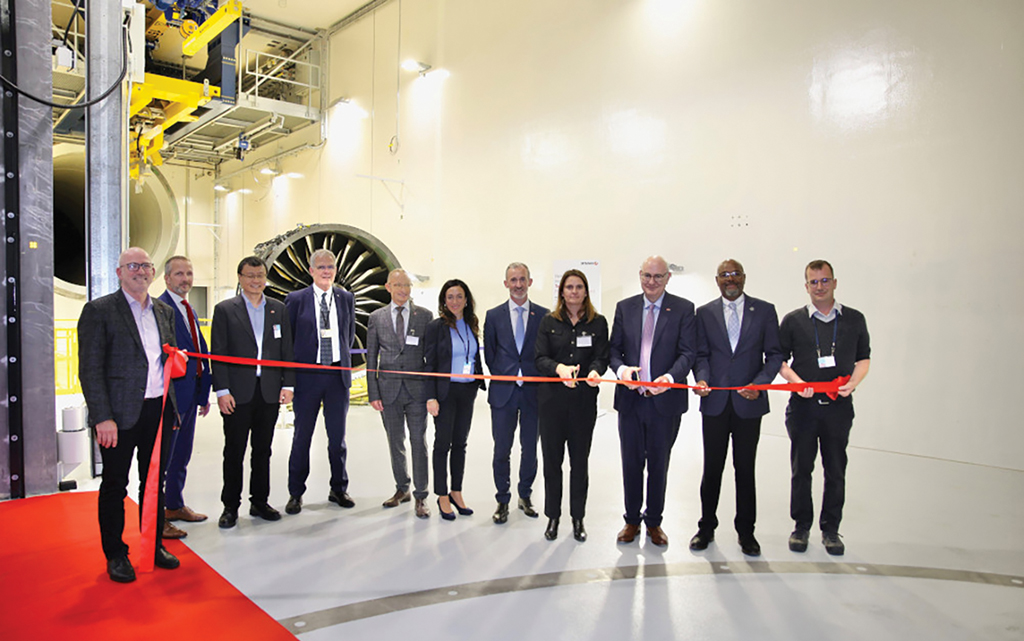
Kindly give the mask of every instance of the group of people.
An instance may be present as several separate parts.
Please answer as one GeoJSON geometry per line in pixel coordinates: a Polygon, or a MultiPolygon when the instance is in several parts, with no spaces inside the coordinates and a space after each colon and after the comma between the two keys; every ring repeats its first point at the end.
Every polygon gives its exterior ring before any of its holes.
{"type": "MultiPolygon", "coordinates": [[[[722,296],[701,307],[665,291],[672,275],[665,260],[654,255],[643,262],[639,271],[642,293],[618,302],[612,327],[592,304],[586,274],[574,269],[562,274],[553,311],[529,300],[530,268],[514,262],[504,272],[510,299],[487,311],[482,331],[470,287],[460,279],[447,280],[439,291],[437,316],[411,302],[411,279],[403,269],[392,270],[385,285],[392,301],[370,314],[367,335],[367,382],[370,405],[380,413],[389,447],[396,492],[382,504],[391,509],[415,499],[414,515],[428,519],[427,414],[435,419],[431,463],[437,508],[444,521],[474,513],[462,495],[468,439],[477,391],[487,389],[493,440],[494,524],[507,523],[512,499],[511,455],[518,430],[520,449],[516,507],[528,517],[539,517],[531,498],[538,469],[538,440],[543,456],[545,539],[557,539],[563,504],[563,461],[569,453],[569,511],[574,539],[585,542],[588,462],[597,414],[598,385],[609,367],[614,373],[625,509],[618,543],[633,543],[643,526],[653,545],[666,546],[669,538],[661,527],[671,450],[688,404],[688,390],[674,386],[693,372],[703,420],[704,471],[700,490],[702,513],[689,548],[702,551],[714,540],[721,481],[731,440],[736,481],[736,529],[742,553],[757,557],[755,463],[761,417],[769,411],[767,394],[749,387],[769,383],[779,374],[796,385],[850,377],[831,397],[809,386],[791,394],[785,421],[791,440],[791,551],[806,551],[814,517],[811,477],[819,446],[826,478],[819,524],[827,552],[844,554],[839,532],[845,490],[846,448],[853,417],[851,394],[867,374],[871,357],[864,315],[835,301],[836,279],[828,261],[811,261],[803,274],[811,303],[786,315],[780,326],[773,304],[745,295],[745,274],[738,260],[722,261],[715,276],[722,296]],[[407,467],[406,432],[410,438],[412,476],[407,467]],[[485,386],[483,363],[491,374],[485,386]]],[[[283,304],[265,296],[267,266],[256,256],[247,257],[237,266],[241,294],[218,304],[213,313],[210,354],[236,358],[231,362],[190,359],[186,375],[174,381],[164,423],[161,466],[166,472],[166,503],[161,491],[155,566],[170,569],[179,565],[160,541],[187,535],[171,522],[207,519],[185,505],[182,494],[197,412],[205,416],[212,387],[225,424],[221,528],[235,527],[241,505],[245,449],[251,446],[250,515],[272,521],[282,517],[268,502],[271,443],[280,404],[293,402],[295,425],[288,469],[288,515],[301,512],[309,470],[309,448],[319,412],[323,407],[331,472],[328,500],[348,509],[356,505],[348,493],[345,436],[355,312],[354,295],[335,285],[336,256],[323,248],[310,255],[311,285],[288,295],[283,304]],[[332,369],[281,367],[280,362],[336,366],[332,369]]],[[[129,248],[119,258],[120,291],[87,303],[79,321],[80,379],[104,462],[99,501],[100,530],[111,579],[126,582],[135,578],[122,537],[128,474],[134,449],[139,451],[140,478],[144,478],[160,419],[164,342],[195,353],[208,350],[186,297],[194,279],[190,260],[175,255],[164,264],[166,291],[158,300],[147,296],[156,269],[143,249],[129,248]]]]}

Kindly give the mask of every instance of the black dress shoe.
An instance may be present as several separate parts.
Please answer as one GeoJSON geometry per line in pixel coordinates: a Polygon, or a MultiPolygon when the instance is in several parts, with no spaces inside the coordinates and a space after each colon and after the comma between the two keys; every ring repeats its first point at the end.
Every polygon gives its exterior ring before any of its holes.
{"type": "Polygon", "coordinates": [[[574,538],[579,542],[583,542],[586,541],[587,536],[582,519],[576,519],[572,519],[573,533],[574,538]]]}
{"type": "Polygon", "coordinates": [[[346,491],[339,494],[332,490],[331,490],[328,497],[328,501],[335,503],[344,508],[351,508],[355,506],[355,502],[350,497],[346,491]]]}
{"type": "Polygon", "coordinates": [[[556,539],[558,535],[559,518],[550,518],[547,527],[546,527],[544,535],[547,540],[552,541],[556,539]]]}
{"type": "Polygon", "coordinates": [[[303,503],[301,496],[290,496],[285,509],[286,513],[290,515],[294,515],[301,512],[303,503]]]}
{"type": "Polygon", "coordinates": [[[225,529],[233,528],[237,524],[238,514],[237,509],[225,508],[219,518],[218,525],[220,528],[225,529]]]}
{"type": "Polygon", "coordinates": [[[279,512],[268,504],[264,503],[259,504],[255,503],[251,503],[249,515],[259,517],[265,520],[272,521],[280,520],[281,516],[279,512]]]}
{"type": "Polygon", "coordinates": [[[748,535],[739,535],[739,542],[743,554],[750,556],[760,556],[761,550],[760,545],[752,533],[748,535]]]}
{"type": "Polygon", "coordinates": [[[809,530],[797,529],[792,532],[788,542],[789,549],[794,552],[804,552],[807,550],[809,539],[809,530]]]}
{"type": "Polygon", "coordinates": [[[497,524],[503,524],[507,522],[509,513],[509,508],[508,503],[498,503],[497,508],[491,519],[497,524]]]}
{"type": "Polygon", "coordinates": [[[108,560],[107,565],[107,570],[110,580],[121,583],[129,583],[136,580],[136,576],[133,568],[126,555],[117,558],[108,560]]]}
{"type": "Polygon", "coordinates": [[[164,569],[177,569],[180,565],[179,559],[170,553],[162,546],[157,548],[155,555],[155,566],[164,569]]]}
{"type": "Polygon", "coordinates": [[[519,509],[523,511],[525,515],[531,518],[537,518],[539,515],[533,507],[532,503],[530,498],[519,498],[518,505],[519,509]]]}
{"type": "Polygon", "coordinates": [[[712,541],[714,541],[714,532],[706,530],[699,530],[692,538],[689,544],[690,549],[698,551],[705,550],[712,541]]]}

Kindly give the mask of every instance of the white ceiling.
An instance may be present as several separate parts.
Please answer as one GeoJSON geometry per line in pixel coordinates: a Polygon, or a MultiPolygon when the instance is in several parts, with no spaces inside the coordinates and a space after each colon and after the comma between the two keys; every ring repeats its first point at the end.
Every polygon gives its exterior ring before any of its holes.
{"type": "Polygon", "coordinates": [[[243,0],[243,6],[255,15],[294,26],[310,28],[326,28],[368,3],[371,0],[243,0]]]}

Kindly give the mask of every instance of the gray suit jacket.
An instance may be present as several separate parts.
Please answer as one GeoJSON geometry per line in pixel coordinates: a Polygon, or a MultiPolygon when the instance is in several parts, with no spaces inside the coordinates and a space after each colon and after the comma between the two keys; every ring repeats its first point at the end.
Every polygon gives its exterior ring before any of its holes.
{"type": "MultiPolygon", "coordinates": [[[[392,319],[390,304],[370,313],[367,334],[367,368],[401,371],[425,371],[424,350],[426,327],[433,317],[429,310],[409,303],[409,318],[406,318],[407,337],[418,337],[418,345],[410,345],[404,337],[397,337],[392,319]]],[[[381,400],[386,404],[395,402],[403,382],[414,400],[426,402],[424,377],[367,372],[367,382],[369,401],[381,400]]]]}
{"type": "MultiPolygon", "coordinates": [[[[79,378],[88,409],[88,422],[90,426],[113,419],[119,429],[130,429],[137,423],[142,409],[147,383],[148,363],[134,316],[122,290],[113,293],[86,303],[78,321],[79,360],[79,378]]],[[[155,297],[151,297],[157,322],[161,343],[176,346],[174,323],[174,312],[170,306],[155,297]]],[[[175,402],[174,386],[170,386],[168,397],[173,407],[175,402]]],[[[166,362],[167,357],[164,353],[161,361],[166,362]]]]}

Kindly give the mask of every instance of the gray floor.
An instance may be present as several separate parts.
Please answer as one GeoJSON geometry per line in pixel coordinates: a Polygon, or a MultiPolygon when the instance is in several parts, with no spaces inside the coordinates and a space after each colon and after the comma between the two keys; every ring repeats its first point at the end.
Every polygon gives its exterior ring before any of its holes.
{"type": "MultiPolygon", "coordinates": [[[[394,491],[380,417],[369,407],[352,407],[349,417],[349,468],[355,508],[345,511],[327,501],[326,439],[321,428],[314,442],[311,481],[303,513],[272,524],[242,515],[235,530],[218,530],[222,423],[215,411],[200,422],[186,494],[188,505],[211,516],[207,523],[185,525],[188,546],[256,603],[303,639],[369,638],[422,640],[459,638],[662,639],[1024,639],[1024,473],[860,449],[852,438],[846,511],[842,531],[848,550],[844,557],[829,557],[816,537],[805,555],[788,551],[788,445],[778,412],[765,421],[758,457],[759,517],[757,533],[764,555],[755,561],[742,556],[732,530],[732,481],[725,481],[717,541],[705,552],[693,553],[686,546],[698,519],[701,464],[699,414],[686,414],[673,457],[664,527],[671,541],[664,549],[642,542],[618,546],[614,536],[621,526],[622,496],[615,413],[599,417],[592,454],[587,543],[574,542],[566,522],[557,542],[543,539],[544,518],[533,520],[514,510],[507,525],[494,526],[489,411],[481,398],[471,434],[464,497],[477,514],[441,522],[433,503],[431,520],[415,519],[410,503],[388,511],[379,504],[394,491]]],[[[271,502],[283,512],[291,429],[278,429],[274,443],[271,502]]],[[[535,500],[542,503],[543,483],[538,478],[535,500]]]]}

